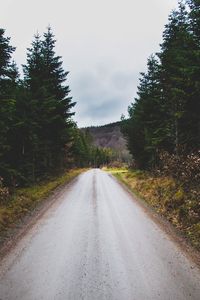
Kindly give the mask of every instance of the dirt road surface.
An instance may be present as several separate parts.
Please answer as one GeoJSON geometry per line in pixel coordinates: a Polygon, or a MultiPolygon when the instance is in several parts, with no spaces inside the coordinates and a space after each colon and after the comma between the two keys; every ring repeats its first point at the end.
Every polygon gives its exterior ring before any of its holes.
{"type": "Polygon", "coordinates": [[[76,181],[66,189],[55,203],[19,242],[15,248],[7,255],[1,263],[0,276],[0,300],[55,300],[77,300],[81,299],[90,300],[158,300],[186,300],[191,299],[200,300],[200,273],[198,268],[183,254],[179,248],[142,209],[127,191],[108,174],[98,169],[94,169],[80,175],[76,181]]]}

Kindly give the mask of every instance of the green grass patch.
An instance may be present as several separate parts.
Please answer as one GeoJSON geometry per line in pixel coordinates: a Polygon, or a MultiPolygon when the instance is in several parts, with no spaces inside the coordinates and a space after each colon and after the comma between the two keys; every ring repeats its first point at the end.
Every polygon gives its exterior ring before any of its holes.
{"type": "Polygon", "coordinates": [[[127,172],[127,169],[125,168],[115,168],[103,167],[102,170],[112,173],[112,174],[125,173],[127,172]]]}

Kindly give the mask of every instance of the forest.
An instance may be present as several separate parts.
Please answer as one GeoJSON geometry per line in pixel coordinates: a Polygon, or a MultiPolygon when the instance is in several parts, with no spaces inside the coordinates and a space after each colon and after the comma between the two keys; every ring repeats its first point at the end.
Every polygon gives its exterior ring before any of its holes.
{"type": "Polygon", "coordinates": [[[160,46],[160,51],[150,56],[147,62],[147,71],[141,74],[136,98],[133,103],[129,106],[128,111],[129,115],[128,119],[122,118],[122,130],[128,141],[128,147],[134,159],[135,166],[141,169],[151,170],[158,169],[164,169],[176,173],[177,177],[187,175],[195,179],[195,175],[199,174],[200,166],[200,67],[200,0],[189,0],[187,1],[179,1],[179,5],[177,10],[172,11],[169,17],[169,21],[164,30],[163,35],[163,40],[160,46]]]}
{"type": "Polygon", "coordinates": [[[0,163],[0,186],[4,185],[11,186],[26,186],[59,173],[67,168],[91,166],[98,166],[108,163],[112,157],[111,149],[103,149],[93,146],[91,138],[87,132],[81,132],[73,120],[75,102],[69,94],[70,90],[66,82],[69,72],[64,70],[62,66],[62,58],[55,53],[55,45],[56,41],[53,33],[50,27],[46,31],[42,37],[38,34],[35,35],[31,45],[27,50],[27,60],[25,65],[23,65],[23,79],[19,73],[18,68],[12,57],[15,48],[10,43],[10,37],[7,37],[4,29],[0,29],[0,163]]]}

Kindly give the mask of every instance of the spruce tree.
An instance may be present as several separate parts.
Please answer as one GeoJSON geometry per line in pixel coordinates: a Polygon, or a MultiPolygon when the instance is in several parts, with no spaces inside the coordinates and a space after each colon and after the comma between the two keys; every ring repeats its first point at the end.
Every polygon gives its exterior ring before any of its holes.
{"type": "Polygon", "coordinates": [[[53,159],[58,162],[56,163],[61,165],[65,162],[63,160],[66,154],[65,152],[66,144],[71,144],[71,129],[73,125],[71,118],[74,114],[71,110],[74,106],[76,102],[72,102],[72,97],[69,97],[70,89],[69,91],[69,86],[65,84],[67,77],[69,72],[65,72],[62,66],[63,63],[60,56],[56,56],[55,50],[54,50],[56,41],[50,27],[48,27],[47,31],[44,35],[44,38],[42,44],[42,52],[44,60],[45,67],[43,77],[44,75],[45,84],[47,85],[50,96],[53,97],[53,101],[54,111],[51,118],[49,122],[51,134],[51,140],[53,152],[53,159]]]}
{"type": "Polygon", "coordinates": [[[190,10],[190,26],[195,38],[195,39],[199,46],[200,46],[200,0],[186,0],[186,2],[189,6],[190,10]]]}
{"type": "Polygon", "coordinates": [[[161,62],[161,84],[165,105],[165,109],[168,115],[168,125],[167,123],[169,148],[167,150],[172,152],[174,151],[178,154],[180,150],[188,147],[191,142],[188,138],[191,136],[189,107],[192,107],[193,103],[191,101],[191,76],[194,46],[194,42],[189,30],[188,15],[184,5],[180,2],[178,11],[173,11],[169,18],[169,22],[166,26],[163,36],[163,42],[161,46],[161,51],[158,55],[161,62]]]}
{"type": "Polygon", "coordinates": [[[141,73],[140,84],[138,87],[138,96],[133,104],[129,108],[129,120],[122,121],[122,131],[127,137],[129,149],[133,156],[138,166],[138,167],[145,168],[151,166],[155,163],[158,150],[166,145],[166,130],[165,125],[167,116],[164,109],[159,79],[160,73],[160,67],[155,57],[156,56],[151,56],[147,62],[148,69],[147,73],[141,73]]]}
{"type": "Polygon", "coordinates": [[[9,37],[5,37],[5,30],[1,28],[0,29],[0,99],[4,98],[4,99],[8,97],[6,87],[6,82],[10,80],[11,72],[12,74],[11,60],[12,54],[15,50],[15,48],[10,45],[10,39],[9,37]]]}
{"type": "Polygon", "coordinates": [[[17,70],[11,59],[15,48],[10,45],[10,38],[5,36],[5,30],[0,28],[0,162],[1,160],[0,169],[0,176],[4,177],[6,182],[10,182],[12,175],[15,171],[10,163],[9,158],[9,152],[11,148],[10,141],[10,133],[13,127],[14,120],[15,114],[15,97],[14,99],[17,78],[18,74],[17,70]]]}
{"type": "Polygon", "coordinates": [[[34,168],[37,177],[40,177],[64,167],[65,159],[71,154],[66,152],[71,142],[71,128],[73,123],[71,119],[72,114],[71,109],[75,104],[69,96],[69,87],[64,84],[68,73],[62,67],[61,57],[56,55],[54,50],[55,44],[54,35],[49,27],[46,34],[45,32],[43,39],[37,34],[27,54],[27,64],[24,68],[25,78],[25,83],[30,93],[30,97],[29,102],[31,103],[32,111],[32,118],[35,125],[34,135],[37,139],[36,152],[34,156],[34,160],[37,164],[34,168]]]}
{"type": "Polygon", "coordinates": [[[189,13],[189,27],[194,43],[193,48],[190,50],[192,54],[191,68],[190,75],[190,83],[191,87],[190,94],[191,104],[187,106],[190,116],[188,116],[190,125],[190,132],[187,133],[190,137],[190,142],[192,150],[194,150],[200,147],[200,90],[200,0],[188,0],[187,2],[189,5],[190,10],[189,13]]]}
{"type": "Polygon", "coordinates": [[[172,12],[169,17],[169,23],[165,26],[165,30],[163,34],[163,41],[161,45],[161,50],[157,55],[158,60],[153,57],[148,60],[148,70],[146,74],[142,73],[138,90],[138,96],[135,101],[129,108],[129,119],[122,122],[122,129],[127,138],[129,149],[136,161],[139,167],[146,168],[158,164],[157,159],[157,153],[163,150],[175,154],[195,152],[199,149],[200,143],[200,63],[199,30],[199,1],[188,0],[190,10],[186,9],[183,1],[179,1],[179,5],[178,10],[172,12]]]}

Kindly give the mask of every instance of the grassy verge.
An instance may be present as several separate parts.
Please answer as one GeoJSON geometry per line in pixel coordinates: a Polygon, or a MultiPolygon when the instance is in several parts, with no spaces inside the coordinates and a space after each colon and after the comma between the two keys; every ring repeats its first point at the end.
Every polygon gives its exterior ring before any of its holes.
{"type": "Polygon", "coordinates": [[[194,191],[189,190],[185,191],[180,183],[169,177],[159,177],[146,172],[123,169],[107,169],[107,171],[111,172],[114,176],[126,185],[131,190],[148,204],[152,207],[160,214],[166,217],[175,227],[179,229],[196,249],[200,250],[200,217],[199,213],[200,207],[198,196],[195,196],[194,191]]]}
{"type": "Polygon", "coordinates": [[[8,229],[14,227],[16,223],[20,221],[24,216],[30,212],[46,198],[59,186],[61,186],[69,182],[85,170],[86,169],[75,169],[69,171],[61,176],[52,179],[33,186],[21,189],[17,189],[15,193],[12,194],[9,198],[9,200],[4,203],[0,204],[0,233],[4,232],[8,229]]]}

